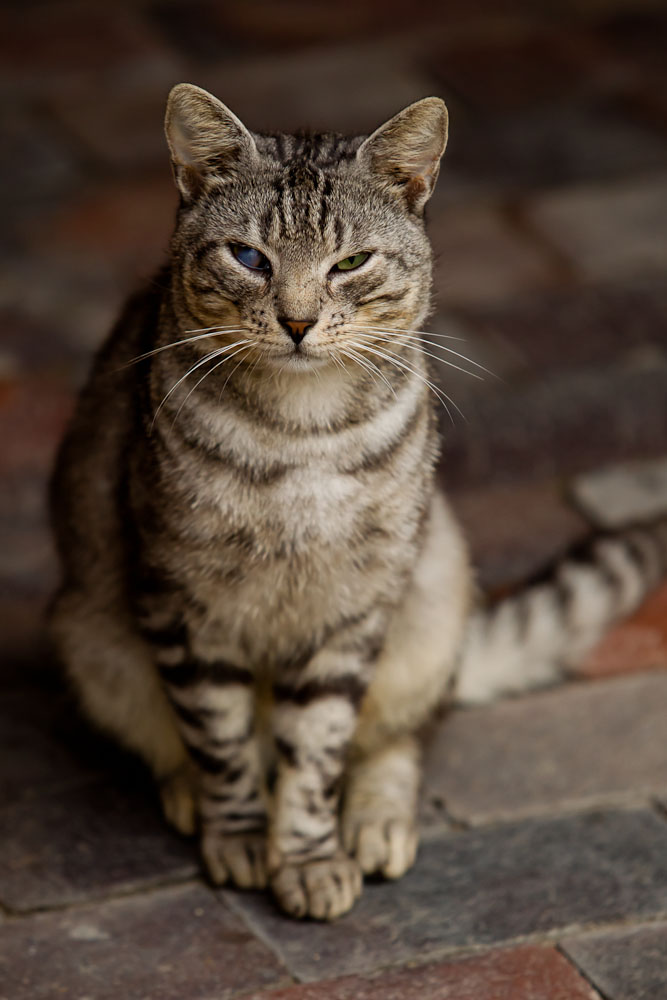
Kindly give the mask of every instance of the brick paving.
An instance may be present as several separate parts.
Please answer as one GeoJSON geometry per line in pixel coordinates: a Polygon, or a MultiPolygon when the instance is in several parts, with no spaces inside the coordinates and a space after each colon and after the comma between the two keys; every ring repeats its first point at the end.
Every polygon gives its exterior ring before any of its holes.
{"type": "Polygon", "coordinates": [[[667,584],[607,636],[568,682],[554,689],[447,715],[433,733],[422,800],[423,844],[416,868],[397,884],[370,883],[356,909],[333,926],[288,922],[263,895],[213,890],[202,880],[194,845],[166,830],[144,769],[82,724],[43,643],[39,622],[56,577],[43,504],[47,474],[77,386],[124,295],[162,260],[175,203],[161,127],[164,100],[171,84],[186,79],[210,88],[253,127],[369,130],[405,104],[433,92],[446,97],[451,113],[451,144],[429,215],[436,255],[436,307],[431,329],[466,338],[453,346],[494,372],[481,382],[439,365],[437,377],[468,418],[444,423],[442,477],[469,535],[481,586],[496,593],[521,583],[611,515],[628,519],[661,504],[659,465],[635,463],[665,459],[667,418],[667,106],[664,56],[667,19],[661,0],[475,1],[438,5],[340,1],[336,8],[304,2],[126,1],[105,8],[75,0],[6,5],[0,14],[0,196],[5,224],[0,235],[0,616],[2,623],[0,731],[0,1000],[133,998],[436,1000],[658,1000],[667,993],[667,829],[667,584]]]}

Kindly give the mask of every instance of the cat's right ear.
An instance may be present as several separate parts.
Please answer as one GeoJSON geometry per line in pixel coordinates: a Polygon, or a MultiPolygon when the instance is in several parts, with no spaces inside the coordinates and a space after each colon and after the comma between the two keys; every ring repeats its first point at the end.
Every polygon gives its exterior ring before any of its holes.
{"type": "Polygon", "coordinates": [[[175,180],[184,200],[189,203],[202,191],[209,177],[251,166],[259,155],[252,136],[242,123],[225,105],[203,89],[190,84],[181,83],[175,86],[169,94],[165,119],[165,132],[170,151],[175,180]]]}

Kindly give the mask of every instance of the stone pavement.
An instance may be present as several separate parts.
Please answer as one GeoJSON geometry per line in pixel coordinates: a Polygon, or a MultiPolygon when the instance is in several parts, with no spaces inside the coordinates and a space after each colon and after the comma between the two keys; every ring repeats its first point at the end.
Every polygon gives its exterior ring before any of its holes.
{"type": "Polygon", "coordinates": [[[494,592],[520,583],[590,531],[590,491],[611,499],[605,509],[639,510],[626,463],[665,456],[667,420],[667,16],[661,0],[502,0],[339,3],[143,0],[104,5],[76,0],[8,1],[0,14],[0,195],[4,225],[0,237],[0,614],[2,618],[0,809],[0,1000],[139,998],[402,1000],[663,1000],[667,992],[667,585],[598,646],[568,685],[485,707],[452,712],[437,730],[430,751],[422,804],[423,844],[416,868],[398,884],[371,883],[355,910],[333,926],[288,922],[264,895],[211,890],[202,879],[194,846],[166,830],[144,770],[81,723],[41,640],[40,615],[56,578],[44,513],[45,479],[79,381],[125,294],[160,262],[176,204],[160,127],[166,94],[173,83],[188,79],[212,90],[252,127],[371,129],[411,101],[435,92],[447,98],[451,115],[451,142],[429,217],[436,253],[437,308],[430,329],[464,339],[452,347],[495,373],[481,381],[439,365],[439,382],[466,415],[443,421],[442,477],[469,535],[482,586],[494,592]]]}

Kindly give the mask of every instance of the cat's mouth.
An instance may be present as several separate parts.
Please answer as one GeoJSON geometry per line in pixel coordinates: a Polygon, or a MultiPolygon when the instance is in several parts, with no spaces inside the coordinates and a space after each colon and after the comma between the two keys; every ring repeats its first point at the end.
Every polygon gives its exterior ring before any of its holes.
{"type": "Polygon", "coordinates": [[[311,350],[300,345],[294,345],[294,348],[279,355],[275,355],[271,358],[272,362],[285,370],[304,370],[322,366],[329,361],[329,357],[325,354],[315,353],[311,350]]]}

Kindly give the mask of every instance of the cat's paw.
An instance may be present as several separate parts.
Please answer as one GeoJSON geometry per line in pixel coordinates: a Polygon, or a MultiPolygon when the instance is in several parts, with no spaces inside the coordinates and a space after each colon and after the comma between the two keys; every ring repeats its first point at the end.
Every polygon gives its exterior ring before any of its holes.
{"type": "Polygon", "coordinates": [[[291,916],[298,918],[310,918],[318,920],[334,920],[352,908],[362,891],[362,876],[358,864],[340,850],[333,858],[299,864],[284,862],[271,877],[270,886],[281,909],[291,916]]]}
{"type": "Polygon", "coordinates": [[[352,817],[343,823],[342,833],[344,846],[349,853],[355,857],[364,875],[380,874],[389,879],[399,879],[413,864],[416,858],[418,843],[418,834],[414,823],[410,820],[399,818],[390,819],[372,818],[356,820],[352,817]]]}
{"type": "Polygon", "coordinates": [[[190,770],[186,765],[161,780],[160,785],[160,791],[163,813],[167,822],[181,834],[187,836],[193,835],[196,829],[197,821],[195,798],[190,770]]]}
{"type": "Polygon", "coordinates": [[[222,885],[230,881],[240,888],[265,888],[267,884],[266,845],[265,833],[223,834],[215,830],[204,830],[201,842],[201,852],[210,879],[216,885],[222,885]]]}

